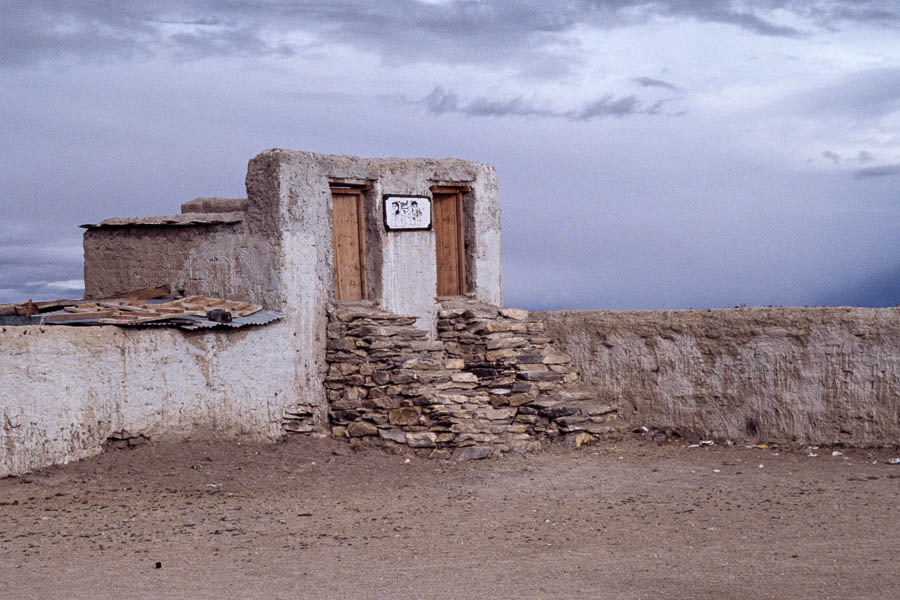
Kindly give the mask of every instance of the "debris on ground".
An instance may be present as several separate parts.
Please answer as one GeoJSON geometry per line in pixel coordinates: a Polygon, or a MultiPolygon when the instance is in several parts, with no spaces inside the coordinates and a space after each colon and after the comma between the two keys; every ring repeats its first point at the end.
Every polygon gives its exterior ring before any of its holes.
{"type": "Polygon", "coordinates": [[[35,324],[72,325],[110,325],[129,326],[142,325],[175,326],[187,329],[196,329],[224,325],[235,327],[250,324],[263,324],[282,318],[283,314],[265,310],[260,306],[250,302],[198,295],[183,297],[170,296],[168,285],[129,292],[118,297],[95,300],[59,300],[35,303],[30,300],[25,303],[0,305],[0,317],[14,320],[8,324],[23,325],[35,324]]]}

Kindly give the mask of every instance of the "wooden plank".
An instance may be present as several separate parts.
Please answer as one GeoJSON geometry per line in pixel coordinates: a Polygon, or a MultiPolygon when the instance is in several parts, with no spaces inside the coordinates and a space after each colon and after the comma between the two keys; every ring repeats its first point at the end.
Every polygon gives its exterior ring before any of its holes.
{"type": "Polygon", "coordinates": [[[332,212],[333,230],[332,236],[334,256],[334,284],[336,300],[354,300],[362,298],[362,284],[358,205],[359,192],[346,192],[342,190],[333,190],[333,208],[332,212]]]}
{"type": "Polygon", "coordinates": [[[366,261],[366,247],[364,200],[364,196],[361,192],[357,192],[357,221],[360,271],[360,284],[361,288],[360,299],[368,299],[368,287],[366,261]]]}
{"type": "Polygon", "coordinates": [[[238,318],[245,317],[256,313],[262,310],[264,307],[257,305],[251,305],[232,312],[233,317],[238,318]]]}
{"type": "Polygon", "coordinates": [[[67,300],[59,299],[61,300],[46,301],[33,303],[38,312],[51,312],[65,308],[67,306],[72,306],[82,301],[76,300],[67,300]]]}
{"type": "Polygon", "coordinates": [[[77,313],[84,313],[95,312],[101,309],[99,306],[95,304],[91,305],[85,305],[67,306],[63,308],[66,312],[77,313]]]}
{"type": "Polygon", "coordinates": [[[457,193],[448,194],[440,193],[434,195],[434,226],[437,257],[437,296],[460,296],[462,292],[464,279],[461,279],[460,258],[461,194],[457,193]]]}
{"type": "Polygon", "coordinates": [[[110,308],[125,312],[144,313],[155,313],[155,311],[142,307],[122,304],[114,302],[98,302],[99,306],[106,308],[110,308]]]}
{"type": "Polygon", "coordinates": [[[0,304],[0,316],[31,316],[38,313],[39,309],[37,305],[29,300],[27,302],[12,304],[0,304]]]}
{"type": "Polygon", "coordinates": [[[457,191],[456,196],[456,208],[457,245],[458,287],[458,293],[464,296],[467,290],[466,279],[466,274],[464,218],[464,211],[463,200],[461,191],[457,191]]]}
{"type": "Polygon", "coordinates": [[[45,322],[50,323],[71,321],[78,320],[85,320],[103,318],[109,317],[115,314],[115,310],[110,309],[94,311],[93,312],[69,313],[50,314],[42,317],[45,322]]]}

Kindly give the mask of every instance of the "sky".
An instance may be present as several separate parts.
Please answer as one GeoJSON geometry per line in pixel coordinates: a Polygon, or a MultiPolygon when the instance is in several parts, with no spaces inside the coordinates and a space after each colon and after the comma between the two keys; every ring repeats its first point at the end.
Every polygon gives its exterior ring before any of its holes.
{"type": "Polygon", "coordinates": [[[81,225],[106,218],[175,214],[182,202],[198,196],[243,197],[247,160],[270,147],[367,156],[453,157],[490,163],[498,169],[502,203],[504,304],[534,309],[651,309],[781,305],[900,305],[900,1],[834,0],[597,0],[497,2],[442,0],[396,0],[391,2],[254,0],[158,1],[0,0],[0,302],[81,297],[82,283],[81,225]]]}

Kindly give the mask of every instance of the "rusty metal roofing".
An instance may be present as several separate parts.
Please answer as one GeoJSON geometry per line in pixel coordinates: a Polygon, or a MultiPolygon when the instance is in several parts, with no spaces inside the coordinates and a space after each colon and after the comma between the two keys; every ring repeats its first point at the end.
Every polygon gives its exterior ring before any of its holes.
{"type": "MultiPolygon", "coordinates": [[[[186,330],[194,330],[221,327],[237,328],[250,325],[264,325],[283,318],[285,314],[264,309],[256,313],[245,317],[234,318],[230,323],[220,323],[196,316],[178,316],[168,320],[144,323],[130,323],[126,322],[116,323],[115,326],[134,327],[176,327],[186,330]]],[[[102,323],[96,318],[69,320],[62,322],[44,321],[43,317],[55,314],[63,314],[62,310],[51,313],[47,313],[30,317],[19,317],[19,322],[14,324],[49,325],[71,325],[80,326],[103,325],[108,323],[102,323]]]]}
{"type": "Polygon", "coordinates": [[[131,309],[141,311],[133,314],[138,317],[153,311],[160,311],[175,304],[184,305],[184,312],[174,312],[170,315],[156,315],[145,319],[127,320],[111,319],[107,311],[112,307],[129,308],[129,305],[112,302],[100,302],[103,312],[85,313],[85,318],[79,318],[78,307],[94,306],[93,303],[67,307],[63,309],[20,318],[28,320],[19,324],[74,325],[86,326],[113,324],[117,326],[134,327],[176,327],[187,330],[205,329],[219,327],[237,328],[250,325],[264,325],[284,317],[283,313],[262,309],[260,306],[242,302],[193,296],[186,298],[160,298],[141,301],[131,301],[131,309]],[[212,305],[231,310],[231,322],[212,321],[205,314],[212,305]],[[192,304],[210,304],[198,312],[192,304]]]}

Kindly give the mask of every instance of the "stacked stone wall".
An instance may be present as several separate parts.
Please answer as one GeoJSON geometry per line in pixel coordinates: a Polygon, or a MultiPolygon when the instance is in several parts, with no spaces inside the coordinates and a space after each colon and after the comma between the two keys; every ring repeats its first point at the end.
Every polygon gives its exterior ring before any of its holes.
{"type": "Polygon", "coordinates": [[[416,317],[392,314],[366,305],[342,305],[332,312],[328,332],[328,374],[325,380],[333,435],[368,443],[376,442],[399,449],[413,449],[435,456],[474,458],[510,450],[522,451],[537,448],[542,441],[562,436],[579,445],[610,431],[617,412],[613,406],[596,402],[589,391],[582,387],[568,357],[554,349],[544,331],[544,324],[525,311],[459,301],[444,306],[438,313],[438,340],[428,340],[426,332],[415,328],[416,317]]]}

